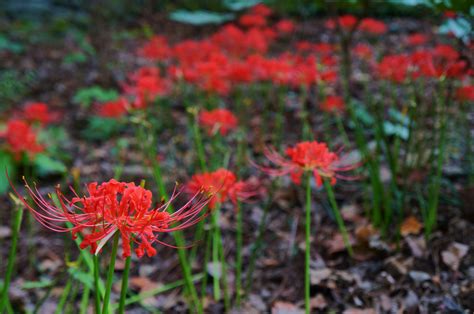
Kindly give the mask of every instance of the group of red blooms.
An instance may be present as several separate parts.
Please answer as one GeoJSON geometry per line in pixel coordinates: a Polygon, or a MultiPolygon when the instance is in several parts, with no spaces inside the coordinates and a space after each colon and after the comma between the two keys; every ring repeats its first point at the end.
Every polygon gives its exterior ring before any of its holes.
{"type": "MultiPolygon", "coordinates": [[[[171,45],[164,36],[155,36],[138,51],[141,56],[160,65],[142,67],[128,77],[128,82],[123,85],[123,97],[97,106],[97,114],[107,118],[119,118],[132,108],[141,109],[158,97],[169,95],[184,86],[192,87],[201,92],[226,96],[240,86],[267,82],[274,85],[295,88],[306,88],[319,82],[330,83],[337,81],[338,59],[335,55],[335,45],[327,43],[298,42],[296,53],[284,53],[275,57],[265,56],[273,42],[293,32],[296,27],[292,21],[284,20],[270,26],[271,9],[263,5],[257,5],[238,20],[238,24],[228,24],[208,38],[200,40],[187,40],[171,45]]],[[[225,169],[194,175],[184,189],[194,195],[184,206],[172,213],[167,212],[176,193],[165,203],[152,208],[152,192],[138,185],[113,180],[100,184],[95,182],[88,185],[88,195],[80,197],[73,191],[75,197],[69,200],[56,188],[60,206],[53,205],[42,197],[36,189],[26,185],[29,194],[36,206],[32,206],[21,196],[22,201],[40,223],[53,231],[80,234],[83,238],[81,248],[89,247],[95,254],[117,231],[122,236],[123,257],[131,256],[131,242],[136,242],[136,256],[156,255],[153,243],[163,243],[158,238],[161,233],[183,229],[196,223],[206,215],[202,212],[206,206],[211,209],[228,200],[234,203],[248,200],[258,194],[250,182],[238,180],[234,173],[225,169]],[[63,226],[67,222],[73,224],[71,228],[63,226]]],[[[428,38],[420,33],[408,36],[407,44],[416,48],[413,53],[384,56],[378,64],[370,46],[360,43],[353,49],[356,56],[368,61],[380,78],[401,82],[422,77],[461,77],[470,74],[464,61],[460,60],[458,52],[448,45],[438,45],[431,49],[416,49],[417,45],[427,42],[428,38]]],[[[313,141],[299,143],[287,149],[284,157],[272,149],[267,149],[265,155],[277,168],[259,167],[268,174],[278,176],[289,175],[294,183],[299,184],[304,173],[310,173],[319,187],[325,179],[334,185],[338,179],[351,179],[340,173],[354,169],[355,165],[345,163],[342,157],[331,151],[325,143],[313,141]]],[[[7,147],[16,157],[25,152],[31,156],[45,149],[37,140],[35,124],[41,126],[56,120],[44,103],[28,104],[22,113],[8,121],[6,129],[0,136],[6,139],[7,147]]],[[[208,111],[201,111],[198,118],[200,124],[211,136],[219,132],[223,137],[238,127],[238,120],[231,111],[222,108],[208,111]]],[[[388,31],[385,23],[369,18],[360,20],[348,15],[327,21],[326,27],[347,32],[357,29],[369,34],[379,35],[388,31]]],[[[344,102],[341,97],[328,95],[321,105],[321,109],[330,112],[344,112],[344,102]]],[[[474,100],[474,86],[465,86],[458,89],[456,95],[460,101],[474,100]]]]}
{"type": "Polygon", "coordinates": [[[25,153],[30,159],[44,150],[44,144],[39,143],[37,133],[40,128],[45,126],[50,123],[56,121],[58,117],[56,113],[50,112],[47,105],[43,103],[27,103],[22,111],[13,114],[13,116],[7,121],[5,130],[0,131],[0,139],[4,139],[6,143],[6,150],[12,153],[15,160],[19,161],[22,157],[25,153]]]}

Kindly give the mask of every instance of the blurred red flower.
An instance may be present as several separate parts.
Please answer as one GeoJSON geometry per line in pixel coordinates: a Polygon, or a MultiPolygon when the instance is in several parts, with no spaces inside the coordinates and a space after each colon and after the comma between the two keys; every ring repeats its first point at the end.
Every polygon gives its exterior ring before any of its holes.
{"type": "Polygon", "coordinates": [[[214,209],[217,204],[226,202],[228,200],[235,204],[239,201],[245,201],[258,194],[256,187],[245,181],[238,181],[236,175],[232,172],[223,168],[216,170],[216,171],[193,175],[186,187],[189,192],[194,194],[200,191],[203,191],[211,196],[209,203],[209,208],[214,209]]]}
{"type": "Polygon", "coordinates": [[[387,30],[387,26],[381,21],[371,18],[363,18],[359,26],[359,29],[364,32],[373,34],[378,35],[384,34],[387,30]]]}
{"type": "Polygon", "coordinates": [[[458,100],[463,102],[474,101],[474,85],[467,85],[469,86],[464,86],[457,89],[456,92],[456,97],[458,100]]]}
{"type": "Polygon", "coordinates": [[[218,132],[223,136],[227,135],[231,131],[237,128],[238,121],[234,114],[230,111],[226,109],[216,109],[208,111],[201,111],[198,118],[201,125],[207,130],[209,135],[212,135],[218,132]]]}
{"type": "Polygon", "coordinates": [[[21,153],[26,153],[30,158],[44,150],[44,146],[38,143],[37,135],[32,127],[26,122],[22,120],[12,119],[7,122],[6,128],[7,129],[0,133],[0,138],[5,138],[8,145],[7,149],[12,152],[16,160],[21,160],[21,153]]]}
{"type": "Polygon", "coordinates": [[[321,186],[323,182],[323,178],[330,180],[331,184],[335,184],[337,179],[343,179],[350,180],[355,178],[341,175],[340,172],[350,171],[354,169],[359,165],[344,161],[335,153],[330,151],[326,143],[314,141],[301,142],[292,147],[287,148],[285,152],[289,159],[282,156],[273,149],[266,149],[265,156],[273,163],[280,168],[260,167],[263,171],[271,175],[276,176],[290,175],[292,181],[296,184],[300,184],[302,176],[304,172],[310,172],[314,177],[317,186],[321,186]]]}
{"type": "Polygon", "coordinates": [[[280,20],[275,26],[276,29],[279,34],[288,34],[294,31],[295,29],[295,25],[293,21],[284,19],[282,20],[280,20]]]}
{"type": "Polygon", "coordinates": [[[116,100],[107,102],[99,105],[97,107],[97,114],[102,117],[107,118],[118,118],[122,116],[127,112],[128,102],[124,97],[121,97],[116,100]]]}
{"type": "Polygon", "coordinates": [[[38,102],[33,102],[26,105],[23,110],[23,118],[30,122],[38,122],[43,125],[45,125],[58,120],[58,114],[49,111],[47,104],[38,102]]]}
{"type": "Polygon", "coordinates": [[[341,97],[337,96],[327,96],[325,100],[321,103],[321,110],[331,113],[340,113],[344,111],[345,109],[345,105],[344,101],[341,97]]]}

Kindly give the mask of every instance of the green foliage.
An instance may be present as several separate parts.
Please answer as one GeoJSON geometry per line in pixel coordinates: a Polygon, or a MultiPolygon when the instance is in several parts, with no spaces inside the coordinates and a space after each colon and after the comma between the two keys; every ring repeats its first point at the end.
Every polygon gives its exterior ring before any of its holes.
{"type": "Polygon", "coordinates": [[[448,19],[440,26],[439,31],[442,34],[446,34],[450,33],[467,43],[471,40],[474,35],[474,24],[467,19],[462,17],[458,17],[455,19],[448,19]]]}
{"type": "Polygon", "coordinates": [[[94,278],[91,274],[90,272],[85,272],[80,269],[81,268],[73,267],[68,267],[68,272],[72,277],[73,278],[89,288],[89,289],[93,289],[94,285],[94,278]]]}
{"type": "Polygon", "coordinates": [[[25,281],[21,286],[22,289],[26,290],[33,289],[37,289],[46,288],[51,286],[54,285],[55,282],[48,278],[43,278],[38,281],[25,281]]]}
{"type": "Polygon", "coordinates": [[[29,92],[30,86],[34,81],[36,77],[35,72],[28,72],[23,74],[16,70],[5,70],[0,72],[0,113],[4,110],[8,109],[9,105],[16,103],[19,101],[29,92]]]}
{"type": "Polygon", "coordinates": [[[91,140],[104,140],[108,139],[117,134],[122,130],[124,126],[121,121],[117,120],[118,119],[104,118],[95,116],[90,118],[87,127],[82,131],[81,135],[85,138],[91,140]]]}
{"type": "Polygon", "coordinates": [[[0,35],[0,51],[5,50],[14,53],[18,54],[24,51],[24,46],[16,42],[12,41],[3,35],[0,35]]]}
{"type": "Polygon", "coordinates": [[[14,162],[13,158],[9,152],[4,151],[0,151],[0,195],[1,195],[7,192],[10,186],[5,172],[7,171],[9,175],[11,178],[15,178],[17,170],[14,162]]]}
{"type": "Polygon", "coordinates": [[[80,52],[74,52],[76,53],[72,53],[68,54],[64,57],[62,62],[65,64],[79,64],[84,63],[87,61],[87,57],[84,53],[80,52]]]}
{"type": "Polygon", "coordinates": [[[223,0],[223,3],[225,7],[233,11],[237,11],[244,10],[256,5],[257,4],[261,3],[263,1],[257,0],[223,0]]]}
{"type": "Polygon", "coordinates": [[[177,10],[170,14],[170,19],[179,22],[187,24],[196,25],[217,24],[221,24],[228,21],[232,20],[234,17],[234,15],[229,13],[220,13],[202,10],[194,11],[181,10],[177,10]]]}
{"type": "Polygon", "coordinates": [[[57,160],[45,154],[39,154],[35,156],[34,163],[35,169],[38,175],[40,176],[44,176],[58,174],[62,174],[66,172],[67,170],[66,166],[60,161],[57,160]]]}
{"type": "Polygon", "coordinates": [[[86,108],[90,107],[92,103],[96,101],[101,102],[111,101],[117,99],[119,96],[118,92],[112,89],[104,89],[98,86],[94,86],[90,87],[81,89],[75,94],[72,101],[86,108]]]}

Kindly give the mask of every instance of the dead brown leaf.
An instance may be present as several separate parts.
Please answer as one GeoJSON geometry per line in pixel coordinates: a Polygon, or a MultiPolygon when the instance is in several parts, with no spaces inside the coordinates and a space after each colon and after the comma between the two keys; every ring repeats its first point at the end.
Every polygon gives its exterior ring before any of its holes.
{"type": "Polygon", "coordinates": [[[152,290],[158,287],[159,285],[160,284],[150,280],[149,278],[145,277],[131,277],[129,281],[129,285],[133,288],[138,289],[140,293],[146,291],[152,290]]]}
{"type": "Polygon", "coordinates": [[[402,236],[406,236],[412,234],[414,235],[419,234],[423,226],[418,220],[415,216],[410,216],[404,220],[400,228],[400,231],[402,236]]]}
{"type": "Polygon", "coordinates": [[[376,314],[375,310],[373,309],[362,309],[352,308],[344,311],[343,314],[376,314]]]}

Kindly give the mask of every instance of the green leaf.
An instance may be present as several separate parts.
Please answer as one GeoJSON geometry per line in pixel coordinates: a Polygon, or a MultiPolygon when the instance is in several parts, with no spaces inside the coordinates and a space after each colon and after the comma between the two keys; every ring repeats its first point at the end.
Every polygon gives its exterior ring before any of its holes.
{"type": "Polygon", "coordinates": [[[240,11],[254,6],[262,2],[258,0],[224,0],[223,2],[224,6],[231,10],[236,11],[240,11]]]}
{"type": "Polygon", "coordinates": [[[459,17],[455,19],[449,19],[444,22],[439,28],[439,33],[444,34],[452,33],[456,37],[463,40],[463,41],[468,42],[470,37],[473,33],[473,27],[466,18],[459,17]]]}
{"type": "Polygon", "coordinates": [[[10,40],[6,37],[2,35],[0,35],[0,51],[3,50],[9,51],[14,53],[17,54],[21,53],[24,49],[23,45],[16,43],[10,40]]]}
{"type": "Polygon", "coordinates": [[[393,124],[392,122],[386,121],[383,123],[384,131],[387,135],[391,135],[396,136],[404,140],[407,140],[409,136],[409,132],[408,128],[402,125],[398,124],[393,124]]]}
{"type": "Polygon", "coordinates": [[[203,10],[193,11],[182,10],[178,10],[170,13],[170,19],[179,22],[187,24],[196,25],[216,24],[220,24],[232,20],[234,17],[234,15],[229,13],[219,13],[208,11],[203,10]]]}
{"type": "Polygon", "coordinates": [[[9,187],[10,187],[8,179],[7,179],[5,171],[8,171],[8,173],[11,178],[15,178],[16,176],[16,169],[15,164],[13,158],[10,153],[9,153],[5,151],[0,151],[0,195],[3,194],[8,191],[9,187]]]}
{"type": "Polygon", "coordinates": [[[98,86],[94,86],[92,87],[80,89],[73,97],[73,102],[80,104],[86,108],[90,106],[94,101],[103,102],[116,100],[119,96],[118,92],[114,90],[110,89],[104,89],[98,86]]]}
{"type": "Polygon", "coordinates": [[[54,174],[61,174],[66,172],[67,170],[66,166],[61,162],[57,160],[55,160],[48,156],[44,154],[40,154],[36,155],[34,160],[34,164],[39,175],[42,176],[54,174]]]}
{"type": "Polygon", "coordinates": [[[68,272],[73,278],[82,283],[90,289],[93,290],[94,288],[94,278],[91,273],[85,272],[78,268],[74,267],[70,267],[69,269],[68,267],[68,272]]]}
{"type": "Polygon", "coordinates": [[[66,55],[62,60],[63,64],[75,64],[75,63],[79,64],[84,63],[87,61],[87,57],[84,53],[80,52],[74,52],[76,53],[71,53],[66,55]]]}
{"type": "Polygon", "coordinates": [[[95,116],[90,118],[87,127],[83,130],[81,134],[84,138],[92,140],[105,140],[110,138],[114,135],[120,132],[124,125],[119,120],[110,118],[104,118],[95,116]]]}
{"type": "Polygon", "coordinates": [[[51,279],[45,278],[38,281],[27,281],[22,284],[21,288],[26,290],[28,289],[32,289],[45,288],[50,286],[54,284],[54,283],[51,279]]]}

